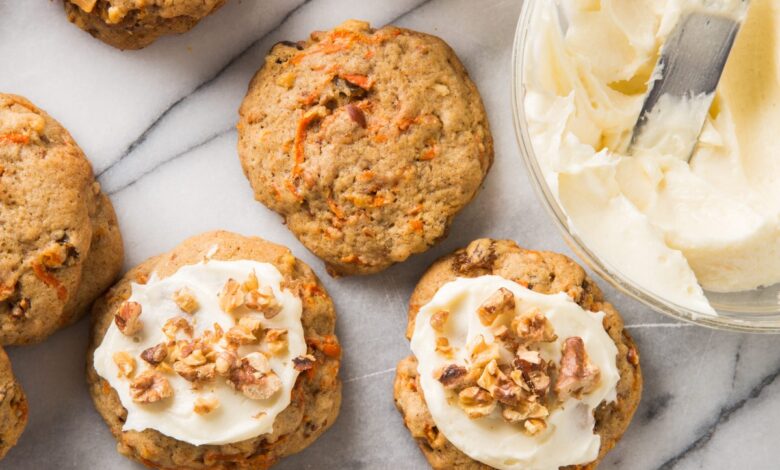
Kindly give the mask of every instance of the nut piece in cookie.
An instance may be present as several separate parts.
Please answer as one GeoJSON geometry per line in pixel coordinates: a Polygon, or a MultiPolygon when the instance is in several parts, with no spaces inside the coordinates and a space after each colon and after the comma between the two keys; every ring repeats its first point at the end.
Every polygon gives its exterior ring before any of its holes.
{"type": "Polygon", "coordinates": [[[324,260],[331,275],[373,274],[425,250],[444,237],[453,219],[475,196],[493,160],[493,145],[486,114],[477,88],[452,49],[438,37],[389,25],[376,30],[363,21],[350,20],[329,31],[312,33],[306,41],[276,43],[252,81],[240,109],[238,150],[243,169],[254,191],[256,199],[281,215],[289,228],[307,248],[324,260]]]}
{"type": "Polygon", "coordinates": [[[594,468],[623,435],[640,400],[642,379],[638,353],[619,316],[580,267],[563,255],[525,250],[511,242],[482,239],[436,262],[420,280],[410,300],[408,333],[414,355],[399,362],[394,389],[395,402],[409,430],[434,468],[503,468],[509,460],[517,463],[512,468],[594,468]],[[558,423],[571,422],[582,432],[559,433],[560,426],[550,426],[553,419],[558,423]],[[582,422],[591,423],[592,429],[581,428],[582,422]],[[574,303],[555,294],[566,293],[574,303]]]}
{"type": "Polygon", "coordinates": [[[88,362],[88,380],[93,401],[118,441],[117,449],[128,457],[157,468],[213,469],[227,465],[231,468],[262,468],[308,446],[334,422],[339,410],[341,385],[338,375],[341,353],[335,330],[335,314],[331,300],[310,268],[295,258],[286,248],[257,239],[216,231],[186,241],[171,252],[148,260],[132,270],[95,306],[92,342],[88,362]]]}

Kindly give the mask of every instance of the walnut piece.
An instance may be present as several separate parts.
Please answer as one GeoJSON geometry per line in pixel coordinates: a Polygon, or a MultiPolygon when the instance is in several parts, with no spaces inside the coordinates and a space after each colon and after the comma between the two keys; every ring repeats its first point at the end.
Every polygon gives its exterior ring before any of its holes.
{"type": "Polygon", "coordinates": [[[243,305],[244,301],[244,294],[241,290],[241,285],[232,278],[227,281],[219,295],[219,304],[221,309],[227,313],[232,313],[243,305]]]}
{"type": "Polygon", "coordinates": [[[281,354],[288,350],[288,331],[285,329],[269,329],[265,331],[264,344],[266,349],[272,356],[281,354]]]}
{"type": "Polygon", "coordinates": [[[162,329],[163,333],[170,339],[175,339],[178,332],[181,331],[185,333],[186,335],[191,337],[193,334],[193,327],[186,318],[182,317],[175,317],[166,321],[162,329]]]}
{"type": "Polygon", "coordinates": [[[316,362],[316,358],[312,355],[309,354],[305,355],[299,356],[293,359],[294,369],[298,371],[307,371],[313,369],[316,362]]]}
{"type": "Polygon", "coordinates": [[[455,364],[451,364],[441,369],[435,378],[444,385],[445,389],[451,389],[462,388],[468,375],[468,371],[465,367],[455,364]]]}
{"type": "Polygon", "coordinates": [[[230,328],[225,335],[225,339],[229,345],[237,346],[241,345],[254,344],[258,343],[259,339],[253,331],[245,325],[238,324],[230,328]]]}
{"type": "Polygon", "coordinates": [[[144,404],[155,403],[170,397],[173,395],[173,391],[167,379],[158,372],[151,370],[147,370],[132,381],[130,385],[130,392],[132,400],[137,403],[144,404]]]}
{"type": "Polygon", "coordinates": [[[525,313],[515,318],[511,324],[511,328],[517,336],[522,344],[527,345],[538,343],[545,343],[555,341],[557,338],[552,325],[543,313],[537,310],[525,313]]]}
{"type": "Polygon", "coordinates": [[[478,385],[489,393],[494,398],[503,404],[514,405],[523,397],[523,390],[500,370],[496,360],[492,360],[484,369],[482,374],[477,381],[478,385]]]}
{"type": "Polygon", "coordinates": [[[476,386],[472,386],[461,391],[458,395],[458,404],[467,414],[472,419],[480,418],[490,414],[496,409],[496,402],[488,392],[476,386]]]}
{"type": "Polygon", "coordinates": [[[446,356],[450,356],[452,353],[452,347],[450,346],[449,341],[446,337],[437,337],[435,351],[446,356]]]}
{"type": "Polygon", "coordinates": [[[514,314],[516,305],[515,300],[514,293],[506,288],[501,287],[483,302],[478,309],[478,315],[481,323],[485,326],[490,326],[500,316],[514,314]]]}
{"type": "Polygon", "coordinates": [[[114,317],[115,323],[121,333],[127,336],[132,336],[136,334],[141,330],[143,325],[140,316],[142,312],[141,304],[137,303],[137,302],[125,301],[119,307],[114,317]]]}
{"type": "Polygon", "coordinates": [[[564,340],[559,372],[554,389],[562,401],[571,396],[577,398],[592,391],[598,386],[600,379],[600,371],[598,367],[590,362],[581,337],[569,337],[564,340]]]}
{"type": "Polygon", "coordinates": [[[228,376],[232,370],[236,367],[237,363],[237,355],[230,351],[221,351],[216,355],[215,362],[215,370],[218,375],[223,376],[228,376]]]}
{"type": "Polygon", "coordinates": [[[273,396],[282,386],[281,380],[270,368],[268,360],[264,354],[256,352],[243,357],[236,367],[232,369],[228,378],[228,382],[236,389],[240,391],[246,396],[251,399],[258,400],[264,400],[273,396]]]}
{"type": "Polygon", "coordinates": [[[151,365],[155,366],[159,364],[165,360],[168,354],[168,349],[166,343],[161,343],[146,349],[139,355],[142,359],[151,365]]]}
{"type": "Polygon", "coordinates": [[[112,357],[114,362],[118,368],[118,378],[128,378],[132,377],[136,367],[136,360],[127,352],[122,351],[115,353],[112,357]]]}
{"type": "Polygon", "coordinates": [[[434,330],[438,332],[442,332],[447,321],[450,313],[446,310],[440,310],[431,315],[430,324],[434,330]]]}
{"type": "Polygon", "coordinates": [[[173,295],[173,300],[181,310],[191,315],[199,309],[199,304],[193,291],[187,287],[183,287],[175,292],[173,295]]]}
{"type": "Polygon", "coordinates": [[[262,312],[267,319],[271,319],[281,312],[281,305],[277,302],[272,290],[270,287],[264,286],[264,287],[249,291],[244,296],[244,304],[251,310],[262,312]]]}
{"type": "Polygon", "coordinates": [[[200,415],[204,415],[212,412],[218,408],[220,404],[218,399],[212,395],[207,397],[199,397],[195,399],[193,410],[196,413],[200,415]]]}

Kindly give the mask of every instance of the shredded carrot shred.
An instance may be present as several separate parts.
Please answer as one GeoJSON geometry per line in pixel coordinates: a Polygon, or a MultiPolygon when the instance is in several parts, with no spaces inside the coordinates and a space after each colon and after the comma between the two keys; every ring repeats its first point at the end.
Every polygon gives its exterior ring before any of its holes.
{"type": "Polygon", "coordinates": [[[336,203],[333,199],[329,198],[327,200],[328,207],[338,219],[344,219],[345,215],[343,211],[336,203]]]}
{"type": "Polygon", "coordinates": [[[369,90],[372,84],[367,75],[356,74],[340,74],[339,76],[350,83],[359,87],[365,90],[369,90]]]}
{"type": "Polygon", "coordinates": [[[422,233],[423,231],[423,223],[422,221],[418,219],[414,219],[409,222],[409,226],[410,226],[412,230],[422,233]]]}
{"type": "Polygon", "coordinates": [[[68,299],[67,298],[68,293],[66,288],[60,283],[58,279],[50,274],[40,263],[35,262],[31,265],[36,276],[47,285],[52,288],[56,289],[58,298],[62,300],[68,299]]]}
{"type": "Polygon", "coordinates": [[[9,143],[25,145],[29,143],[29,136],[17,133],[9,133],[5,134],[0,134],[0,143],[9,143]]]}
{"type": "Polygon", "coordinates": [[[297,127],[294,144],[295,156],[295,162],[292,173],[294,177],[300,176],[302,172],[301,166],[304,161],[304,147],[306,135],[308,127],[314,120],[319,119],[319,115],[315,114],[308,115],[304,115],[299,122],[297,127]]]}

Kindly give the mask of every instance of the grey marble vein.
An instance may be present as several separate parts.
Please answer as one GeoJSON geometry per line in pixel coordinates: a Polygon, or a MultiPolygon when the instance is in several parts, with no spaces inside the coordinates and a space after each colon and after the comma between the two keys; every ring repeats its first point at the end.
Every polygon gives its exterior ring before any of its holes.
{"type": "Polygon", "coordinates": [[[97,173],[98,178],[107,172],[112,170],[119,163],[130,155],[165,118],[170,112],[191,96],[197,93],[219,79],[223,73],[239,60],[249,51],[253,49],[256,45],[264,40],[270,35],[274,33],[294,15],[298,11],[313,0],[304,0],[292,9],[269,31],[265,32],[260,36],[227,60],[214,74],[206,80],[200,83],[193,89],[180,97],[173,102],[158,115],[154,119],[151,123],[136,139],[132,141],[122,153],[119,158],[97,173]]]}

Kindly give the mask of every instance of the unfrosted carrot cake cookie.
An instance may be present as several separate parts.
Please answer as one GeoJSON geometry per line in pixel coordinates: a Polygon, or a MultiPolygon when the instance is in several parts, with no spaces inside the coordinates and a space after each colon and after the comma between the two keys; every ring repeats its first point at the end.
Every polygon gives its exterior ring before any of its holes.
{"type": "Polygon", "coordinates": [[[22,344],[39,342],[58,329],[80,318],[97,296],[110,286],[118,274],[123,260],[123,246],[113,206],[94,178],[91,166],[69,133],[49,115],[22,97],[8,94],[0,94],[0,344],[22,344]]]}
{"type": "Polygon", "coordinates": [[[493,160],[492,138],[479,92],[451,47],[435,36],[391,26],[373,30],[368,23],[352,20],[326,32],[314,32],[307,41],[278,43],[270,52],[261,70],[254,77],[240,109],[238,150],[244,170],[258,200],[284,217],[286,224],[308,249],[325,261],[332,275],[374,273],[423,251],[445,236],[454,216],[475,196],[493,160]]]}

